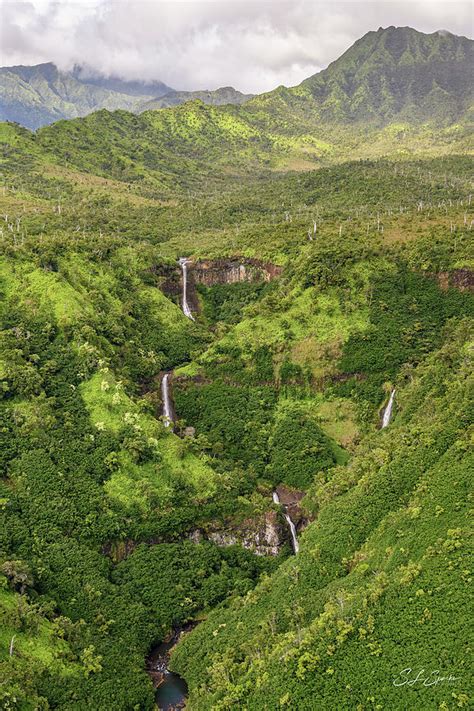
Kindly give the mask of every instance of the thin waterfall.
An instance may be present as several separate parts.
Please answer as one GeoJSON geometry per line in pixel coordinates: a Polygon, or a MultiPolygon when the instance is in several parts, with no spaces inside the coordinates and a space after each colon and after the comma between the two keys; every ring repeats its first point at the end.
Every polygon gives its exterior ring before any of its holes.
{"type": "MultiPolygon", "coordinates": [[[[293,550],[296,555],[299,551],[299,544],[297,538],[296,528],[291,518],[283,506],[283,514],[288,525],[291,534],[293,550]]],[[[276,504],[280,505],[280,499],[275,489],[272,494],[273,502],[276,504]]]]}
{"type": "Polygon", "coordinates": [[[395,393],[395,389],[392,389],[388,403],[383,413],[382,422],[381,428],[384,428],[388,426],[390,422],[392,414],[394,399],[395,393]]]}
{"type": "Polygon", "coordinates": [[[164,424],[167,428],[173,424],[173,415],[171,405],[171,401],[169,387],[169,373],[164,373],[161,384],[161,390],[163,410],[164,424]]]}
{"type": "Polygon", "coordinates": [[[182,309],[185,316],[194,321],[194,317],[193,316],[187,300],[187,265],[189,264],[189,260],[185,257],[179,258],[179,263],[181,267],[182,273],[183,284],[182,293],[182,309]]]}

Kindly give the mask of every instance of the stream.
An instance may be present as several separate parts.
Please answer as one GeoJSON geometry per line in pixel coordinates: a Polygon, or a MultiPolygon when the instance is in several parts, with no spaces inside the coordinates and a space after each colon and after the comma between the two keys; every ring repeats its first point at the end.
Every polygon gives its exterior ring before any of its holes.
{"type": "MultiPolygon", "coordinates": [[[[168,669],[170,652],[179,640],[182,633],[192,629],[195,624],[192,623],[184,627],[174,629],[169,639],[153,648],[147,659],[146,669],[156,690],[155,697],[157,708],[163,711],[175,711],[185,707],[188,690],[186,681],[168,669]]],[[[175,418],[170,388],[170,378],[172,371],[163,374],[161,383],[162,411],[165,427],[173,427],[175,418]]],[[[272,493],[273,502],[280,506],[290,532],[293,551],[295,555],[299,553],[299,544],[295,525],[287,511],[286,506],[282,504],[278,493],[275,489],[272,493]]],[[[182,311],[187,318],[194,320],[187,298],[188,277],[187,266],[190,262],[186,257],[178,259],[182,272],[182,311]]],[[[392,388],[388,402],[382,413],[381,429],[387,427],[390,423],[392,415],[395,393],[395,389],[392,388]]]]}
{"type": "Polygon", "coordinates": [[[168,427],[172,426],[174,421],[173,413],[171,403],[170,389],[169,382],[170,373],[168,372],[163,375],[161,383],[161,391],[163,411],[164,423],[165,426],[168,427]]]}
{"type": "MultiPolygon", "coordinates": [[[[176,711],[185,707],[188,688],[184,679],[168,669],[171,650],[179,640],[182,633],[194,628],[192,623],[184,627],[174,629],[168,640],[159,644],[152,649],[147,659],[146,671],[151,678],[155,691],[156,707],[162,711],[176,711]]],[[[170,380],[171,372],[165,372],[162,377],[161,384],[162,413],[165,427],[173,427],[175,418],[170,388],[170,380]]],[[[186,258],[180,258],[179,262],[182,272],[182,308],[184,315],[190,319],[194,320],[187,298],[187,266],[190,261],[186,258]]],[[[290,532],[293,550],[296,555],[299,550],[299,546],[295,525],[283,505],[282,510],[290,532]]],[[[275,490],[272,495],[273,502],[280,505],[280,498],[275,490]]]]}

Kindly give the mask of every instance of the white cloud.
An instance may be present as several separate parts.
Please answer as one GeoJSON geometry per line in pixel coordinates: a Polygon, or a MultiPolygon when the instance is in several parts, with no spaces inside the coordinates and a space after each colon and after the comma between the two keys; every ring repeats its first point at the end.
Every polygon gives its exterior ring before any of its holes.
{"type": "Polygon", "coordinates": [[[32,0],[28,2],[0,0],[0,58],[3,65],[53,61],[63,68],[86,63],[100,72],[117,74],[130,79],[159,79],[178,89],[216,88],[223,85],[232,85],[244,91],[258,92],[268,90],[279,84],[293,85],[326,66],[367,31],[390,25],[409,25],[427,33],[443,28],[458,34],[472,35],[472,6],[471,2],[416,0],[395,2],[391,0],[371,2],[361,0],[325,2],[306,0],[283,0],[274,2],[219,0],[204,2],[197,0],[60,0],[32,0]]]}

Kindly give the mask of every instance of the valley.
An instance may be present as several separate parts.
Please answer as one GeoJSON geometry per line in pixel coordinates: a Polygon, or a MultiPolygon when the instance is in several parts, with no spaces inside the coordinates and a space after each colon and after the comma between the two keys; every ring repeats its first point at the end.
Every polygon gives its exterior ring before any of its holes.
{"type": "Polygon", "coordinates": [[[0,189],[0,345],[1,671],[0,703],[8,709],[144,709],[185,703],[190,711],[238,709],[453,709],[469,707],[469,643],[466,623],[472,447],[473,248],[474,210],[467,78],[449,80],[470,62],[472,40],[390,28],[364,37],[328,69],[293,89],[278,89],[237,106],[209,106],[196,102],[142,114],[105,110],[31,131],[9,122],[0,124],[2,185],[0,189]],[[407,666],[452,673],[458,682],[398,689],[391,681],[407,666]],[[387,79],[373,84],[373,71],[387,79]]]}

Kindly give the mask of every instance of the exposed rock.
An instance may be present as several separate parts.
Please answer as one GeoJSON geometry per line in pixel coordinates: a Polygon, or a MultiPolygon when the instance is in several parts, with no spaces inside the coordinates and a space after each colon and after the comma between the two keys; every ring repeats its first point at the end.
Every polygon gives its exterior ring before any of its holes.
{"type": "Polygon", "coordinates": [[[134,551],[138,544],[138,543],[130,539],[127,539],[119,541],[112,541],[103,545],[102,550],[103,555],[109,556],[114,563],[118,563],[125,559],[128,555],[134,551]]]}
{"type": "Polygon", "coordinates": [[[447,272],[440,272],[436,275],[438,280],[439,285],[442,290],[446,290],[449,288],[455,288],[461,291],[469,291],[474,292],[474,271],[467,268],[462,268],[447,272]]]}
{"type": "Polygon", "coordinates": [[[196,432],[195,428],[191,426],[186,426],[183,432],[183,436],[186,437],[190,437],[190,438],[194,437],[196,432]]]}
{"type": "Polygon", "coordinates": [[[271,263],[266,263],[256,259],[242,258],[222,259],[199,261],[190,264],[190,274],[195,283],[203,284],[207,286],[211,286],[217,284],[229,284],[248,281],[248,282],[259,281],[269,281],[281,274],[282,268],[271,263]]]}
{"type": "Polygon", "coordinates": [[[286,485],[280,484],[276,489],[281,505],[284,506],[286,511],[295,525],[298,531],[302,530],[307,525],[308,521],[304,514],[300,503],[305,495],[305,492],[287,487],[286,485]]]}
{"type": "Polygon", "coordinates": [[[181,279],[181,270],[178,264],[176,265],[164,265],[156,266],[151,268],[152,273],[158,277],[158,285],[165,295],[169,297],[176,297],[181,295],[182,288],[181,279]]]}
{"type": "Polygon", "coordinates": [[[198,544],[202,542],[203,538],[203,534],[201,530],[199,529],[195,529],[189,534],[189,538],[193,543],[198,544]]]}
{"type": "Polygon", "coordinates": [[[233,545],[239,545],[259,555],[269,555],[276,556],[288,539],[288,533],[276,511],[269,511],[262,515],[236,524],[231,523],[228,527],[204,532],[195,529],[190,535],[190,539],[197,543],[205,539],[213,542],[219,546],[225,547],[233,545]]]}
{"type": "MultiPolygon", "coordinates": [[[[195,312],[199,311],[199,302],[195,285],[200,284],[211,286],[218,284],[231,284],[241,282],[255,282],[264,281],[268,282],[282,274],[282,267],[256,259],[239,257],[208,260],[189,261],[187,269],[187,300],[192,311],[195,312]]],[[[158,285],[165,295],[174,299],[181,297],[182,289],[182,274],[179,264],[175,265],[162,265],[153,267],[151,271],[158,277],[158,285]]]]}

